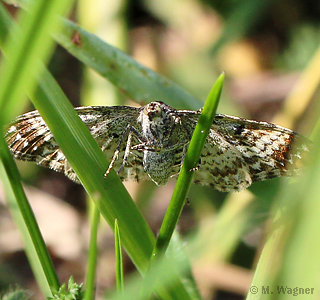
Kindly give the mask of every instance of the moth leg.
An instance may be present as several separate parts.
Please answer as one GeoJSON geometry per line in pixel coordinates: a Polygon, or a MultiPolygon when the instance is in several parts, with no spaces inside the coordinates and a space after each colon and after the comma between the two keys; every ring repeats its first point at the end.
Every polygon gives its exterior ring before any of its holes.
{"type": "Polygon", "coordinates": [[[123,133],[119,141],[109,166],[104,175],[105,179],[107,177],[114,165],[117,159],[120,152],[121,146],[124,140],[124,138],[127,134],[129,132],[128,138],[127,142],[124,156],[122,165],[121,166],[118,171],[118,173],[122,171],[130,153],[131,142],[133,134],[135,134],[139,140],[143,139],[141,135],[133,126],[129,124],[126,129],[123,133]]]}
{"type": "Polygon", "coordinates": [[[118,157],[119,151],[120,150],[116,149],[113,156],[111,161],[109,165],[107,170],[106,171],[104,175],[104,178],[106,178],[110,172],[114,165],[114,164],[118,157]]]}
{"type": "Polygon", "coordinates": [[[128,137],[125,151],[122,164],[121,165],[117,173],[119,174],[124,168],[124,166],[128,163],[128,159],[130,152],[131,149],[136,149],[136,147],[134,146],[132,147],[131,148],[131,143],[133,135],[135,135],[137,138],[141,143],[142,144],[136,145],[137,146],[144,145],[144,143],[142,143],[144,139],[143,137],[133,126],[129,125],[130,132],[129,133],[128,137]]]}
{"type": "Polygon", "coordinates": [[[118,157],[122,143],[124,138],[131,126],[129,124],[126,129],[123,133],[114,152],[113,156],[111,160],[107,170],[106,171],[104,175],[104,178],[106,178],[110,172],[114,165],[114,164],[118,157]]]}
{"type": "Polygon", "coordinates": [[[134,150],[142,151],[145,150],[152,152],[156,152],[157,151],[153,148],[149,148],[147,144],[145,143],[140,143],[142,144],[138,144],[134,146],[133,145],[131,149],[134,150]]]}
{"type": "Polygon", "coordinates": [[[126,147],[124,154],[123,161],[117,173],[119,174],[119,173],[123,171],[124,167],[128,162],[128,157],[130,153],[132,137],[133,135],[133,131],[130,131],[128,137],[126,147]]]}

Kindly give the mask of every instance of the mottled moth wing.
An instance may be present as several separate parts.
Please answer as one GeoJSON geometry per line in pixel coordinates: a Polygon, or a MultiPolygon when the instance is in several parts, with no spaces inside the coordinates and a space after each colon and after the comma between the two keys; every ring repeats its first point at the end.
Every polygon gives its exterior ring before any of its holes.
{"type": "MultiPolygon", "coordinates": [[[[199,169],[195,174],[194,182],[212,186],[221,191],[238,191],[250,186],[252,182],[265,180],[280,176],[291,176],[298,172],[299,169],[302,165],[301,160],[309,151],[310,140],[288,129],[271,123],[254,121],[231,116],[217,114],[214,120],[201,156],[201,165],[199,169]]],[[[192,118],[197,122],[198,116],[193,114],[192,118]]]]}
{"type": "MultiPolygon", "coordinates": [[[[166,184],[167,180],[179,173],[189,144],[200,115],[200,111],[177,110],[158,100],[140,108],[124,106],[106,107],[84,107],[76,108],[77,113],[107,157],[112,163],[121,180],[141,180],[150,179],[159,185],[166,184]]],[[[266,122],[260,122],[224,115],[217,114],[214,120],[201,155],[201,161],[199,170],[195,172],[194,182],[204,185],[209,185],[221,191],[239,191],[248,187],[255,181],[259,181],[280,176],[291,176],[297,172],[301,164],[301,160],[308,151],[309,140],[288,129],[266,122]]],[[[10,126],[6,135],[7,143],[16,158],[27,161],[34,161],[38,164],[64,173],[71,179],[78,182],[77,176],[70,166],[44,121],[37,111],[32,111],[17,118],[10,126]]]]}
{"type": "MultiPolygon", "coordinates": [[[[16,158],[25,161],[33,161],[40,165],[63,173],[75,182],[79,182],[75,173],[67,161],[63,153],[56,142],[45,122],[37,111],[33,111],[16,118],[10,125],[6,135],[6,140],[10,149],[16,158]]],[[[109,160],[111,159],[120,139],[125,131],[128,125],[135,120],[137,116],[138,108],[124,106],[114,107],[103,107],[82,107],[76,108],[78,115],[85,124],[109,160]]],[[[139,180],[147,176],[143,171],[141,153],[135,152],[128,158],[128,163],[120,176],[122,180],[136,179],[137,174],[140,174],[139,180]]],[[[124,142],[120,149],[119,158],[115,163],[116,171],[122,163],[124,149],[126,144],[124,142]]]]}

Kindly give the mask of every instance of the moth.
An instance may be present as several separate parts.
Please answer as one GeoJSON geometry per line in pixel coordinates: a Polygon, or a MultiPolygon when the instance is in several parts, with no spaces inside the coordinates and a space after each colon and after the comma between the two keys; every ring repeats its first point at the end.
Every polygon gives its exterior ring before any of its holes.
{"type": "MultiPolygon", "coordinates": [[[[121,180],[151,180],[158,185],[165,185],[169,178],[179,174],[184,158],[194,130],[199,118],[201,111],[177,110],[162,102],[156,101],[139,108],[127,106],[115,106],[111,107],[103,106],[81,107],[75,108],[78,115],[85,124],[96,141],[106,156],[111,162],[106,174],[113,168],[117,170],[121,180]]],[[[298,134],[286,128],[270,123],[251,120],[221,114],[217,114],[213,122],[203,150],[201,156],[200,166],[194,175],[194,183],[211,186],[222,192],[240,191],[250,186],[253,182],[260,181],[280,176],[291,176],[298,172],[301,160],[309,150],[309,140],[298,134]]],[[[79,182],[77,176],[71,167],[45,122],[36,110],[17,117],[10,125],[5,137],[11,151],[16,158],[25,161],[33,161],[40,165],[63,173],[75,182],[79,182]]]]}

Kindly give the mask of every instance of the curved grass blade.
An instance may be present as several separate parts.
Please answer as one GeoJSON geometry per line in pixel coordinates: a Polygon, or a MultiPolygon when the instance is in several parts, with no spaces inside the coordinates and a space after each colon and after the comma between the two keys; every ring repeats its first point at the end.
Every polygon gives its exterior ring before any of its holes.
{"type": "Polygon", "coordinates": [[[174,107],[179,108],[197,109],[203,105],[175,83],[138,63],[131,57],[120,50],[104,42],[96,36],[86,31],[72,22],[67,20],[63,19],[64,30],[54,37],[59,44],[85,64],[107,79],[111,82],[130,98],[141,104],[145,104],[152,101],[157,100],[162,101],[174,107]]]}

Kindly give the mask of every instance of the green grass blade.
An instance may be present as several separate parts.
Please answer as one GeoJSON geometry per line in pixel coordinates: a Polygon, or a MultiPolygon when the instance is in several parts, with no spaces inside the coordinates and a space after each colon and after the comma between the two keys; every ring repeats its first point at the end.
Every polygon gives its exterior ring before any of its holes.
{"type": "Polygon", "coordinates": [[[35,217],[26,197],[21,183],[19,173],[3,137],[0,135],[0,156],[4,169],[2,180],[6,189],[6,197],[11,214],[17,225],[22,235],[24,242],[27,256],[38,283],[44,295],[51,296],[50,287],[58,288],[60,285],[59,280],[55,271],[54,267],[38,226],[35,217]]]}
{"type": "Polygon", "coordinates": [[[144,104],[156,100],[162,101],[177,108],[182,108],[197,109],[202,106],[200,102],[170,80],[143,66],[122,51],[104,42],[94,35],[86,31],[72,22],[67,20],[62,20],[65,29],[55,37],[57,42],[78,59],[114,84],[130,98],[139,103],[144,104]]]}
{"type": "MultiPolygon", "coordinates": [[[[224,79],[224,73],[217,79],[208,96],[198,122],[195,129],[186,154],[184,160],[177,182],[170,202],[163,221],[160,230],[151,258],[150,267],[157,261],[161,259],[167,248],[180,216],[190,187],[194,172],[190,171],[198,166],[200,156],[217,110],[224,79]]],[[[144,287],[146,290],[150,284],[150,280],[146,280],[144,287]]]]}
{"type": "Polygon", "coordinates": [[[209,94],[202,112],[199,118],[199,120],[195,129],[178,178],[172,197],[161,227],[155,248],[153,252],[153,259],[161,250],[165,251],[168,246],[170,240],[176,226],[182,210],[184,206],[186,197],[189,190],[194,173],[190,171],[198,166],[201,153],[216,113],[221,93],[224,77],[222,73],[212,88],[209,94]]]}
{"type": "MultiPolygon", "coordinates": [[[[40,83],[41,89],[39,89],[36,97],[30,97],[37,108],[38,108],[66,157],[73,168],[76,172],[89,195],[94,199],[96,204],[104,218],[106,219],[112,229],[114,229],[114,220],[118,219],[119,225],[122,235],[122,242],[127,252],[138,269],[143,274],[145,274],[152,251],[153,245],[155,241],[154,235],[136,207],[120,180],[113,170],[112,170],[105,181],[103,175],[108,166],[106,158],[97,144],[92,137],[82,121],[77,117],[76,113],[69,102],[67,102],[63,93],[55,82],[49,82],[50,75],[45,71],[40,83]]],[[[169,290],[162,288],[156,292],[160,295],[164,295],[170,299],[179,299],[183,294],[185,299],[189,299],[188,293],[184,288],[181,282],[176,278],[176,289],[169,290]]]]}
{"type": "Polygon", "coordinates": [[[90,203],[90,228],[91,226],[90,240],[88,254],[88,259],[86,277],[86,281],[85,279],[86,284],[84,296],[84,300],[89,300],[94,299],[95,291],[95,280],[97,260],[98,251],[97,242],[98,229],[99,225],[100,217],[100,212],[93,203],[90,203]]]}
{"type": "Polygon", "coordinates": [[[119,228],[117,219],[116,221],[115,219],[115,245],[116,265],[116,276],[117,288],[118,292],[123,292],[124,288],[123,269],[123,263],[121,245],[121,240],[119,228]]]}
{"type": "Polygon", "coordinates": [[[139,269],[143,272],[146,256],[154,239],[152,233],[116,174],[113,170],[112,170],[105,181],[103,175],[108,166],[106,158],[84,124],[78,117],[76,113],[56,82],[50,82],[51,77],[49,73],[45,72],[40,83],[41,89],[38,90],[36,97],[32,97],[33,102],[47,123],[50,129],[71,165],[78,175],[81,181],[89,194],[95,201],[102,214],[112,228],[114,227],[114,220],[118,218],[119,226],[123,234],[122,238],[128,252],[139,269]],[[131,224],[135,224],[134,228],[131,224]]]}

